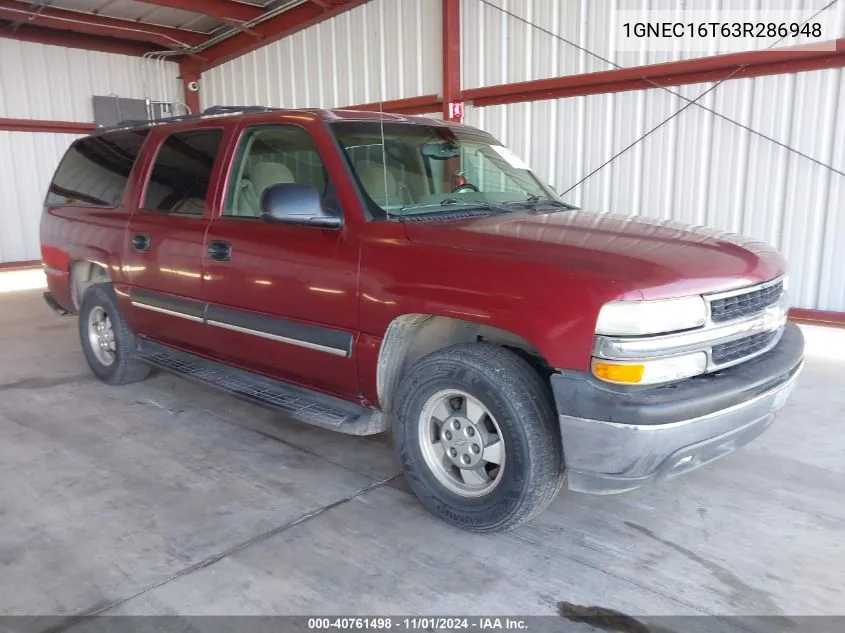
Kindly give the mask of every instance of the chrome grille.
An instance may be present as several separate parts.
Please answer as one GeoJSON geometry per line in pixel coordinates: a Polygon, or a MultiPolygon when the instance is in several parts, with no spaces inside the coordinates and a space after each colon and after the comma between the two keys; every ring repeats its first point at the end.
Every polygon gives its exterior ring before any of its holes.
{"type": "Polygon", "coordinates": [[[779,280],[774,284],[756,288],[746,292],[710,300],[711,320],[715,323],[720,323],[753,315],[778,302],[783,292],[783,281],[779,280]]]}
{"type": "Polygon", "coordinates": [[[759,352],[768,348],[781,333],[783,329],[779,329],[774,331],[758,333],[731,342],[715,345],[711,348],[711,357],[714,365],[720,366],[731,364],[756,354],[759,352]]]}
{"type": "Polygon", "coordinates": [[[751,287],[703,295],[709,307],[710,317],[702,327],[674,333],[638,337],[597,335],[593,347],[594,357],[611,360],[635,361],[700,352],[707,354],[706,373],[718,371],[754,358],[775,347],[780,339],[785,327],[787,308],[785,289],[785,275],[751,287]]]}

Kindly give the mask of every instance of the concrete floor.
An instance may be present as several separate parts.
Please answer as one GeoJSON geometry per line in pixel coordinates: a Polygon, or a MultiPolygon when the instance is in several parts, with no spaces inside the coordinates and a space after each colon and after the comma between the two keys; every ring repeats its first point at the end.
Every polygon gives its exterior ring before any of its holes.
{"type": "Polygon", "coordinates": [[[130,387],[110,388],[92,378],[78,345],[75,318],[58,318],[42,303],[39,290],[0,291],[0,614],[556,614],[560,601],[613,609],[632,615],[843,614],[845,581],[845,379],[845,331],[807,328],[809,357],[800,385],[776,424],[755,443],[709,467],[651,488],[620,496],[594,497],[565,492],[534,523],[508,534],[478,536],[451,528],[423,510],[399,476],[388,437],[351,438],[286,421],[268,412],[164,373],[130,387]]]}

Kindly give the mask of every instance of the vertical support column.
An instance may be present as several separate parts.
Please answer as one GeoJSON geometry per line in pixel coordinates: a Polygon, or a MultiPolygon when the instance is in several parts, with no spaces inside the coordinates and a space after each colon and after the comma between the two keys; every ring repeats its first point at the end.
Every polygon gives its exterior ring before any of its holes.
{"type": "Polygon", "coordinates": [[[179,61],[179,66],[180,78],[183,88],[184,102],[194,115],[201,111],[199,90],[200,70],[199,62],[190,58],[184,58],[179,61]]]}
{"type": "Polygon", "coordinates": [[[453,105],[461,102],[461,52],[460,29],[460,0],[442,0],[442,48],[443,59],[442,78],[442,88],[443,120],[461,121],[462,111],[456,117],[453,105]]]}

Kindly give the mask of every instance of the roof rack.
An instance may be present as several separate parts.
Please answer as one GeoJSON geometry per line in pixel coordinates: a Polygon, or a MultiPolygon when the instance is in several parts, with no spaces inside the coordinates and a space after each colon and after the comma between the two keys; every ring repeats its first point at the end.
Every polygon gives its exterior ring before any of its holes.
{"type": "Polygon", "coordinates": [[[109,131],[123,130],[159,124],[173,123],[185,121],[196,120],[208,116],[214,116],[227,114],[268,112],[280,109],[264,106],[230,106],[216,105],[205,109],[201,113],[181,115],[151,119],[135,119],[121,120],[118,124],[96,128],[92,134],[97,134],[109,131]]]}
{"type": "Polygon", "coordinates": [[[202,114],[205,115],[215,115],[233,113],[244,113],[265,112],[279,110],[279,108],[276,108],[264,106],[234,106],[214,105],[204,110],[202,114]]]}

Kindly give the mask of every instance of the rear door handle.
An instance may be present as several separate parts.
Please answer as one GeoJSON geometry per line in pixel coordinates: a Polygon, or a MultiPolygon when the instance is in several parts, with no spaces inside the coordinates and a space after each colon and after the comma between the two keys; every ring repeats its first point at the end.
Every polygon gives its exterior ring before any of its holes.
{"type": "Polygon", "coordinates": [[[134,250],[143,252],[149,250],[150,246],[150,239],[149,235],[141,234],[134,234],[131,242],[134,250]]]}
{"type": "Polygon", "coordinates": [[[218,261],[227,261],[231,259],[232,248],[230,243],[223,241],[216,240],[209,243],[207,250],[209,258],[218,261]]]}

